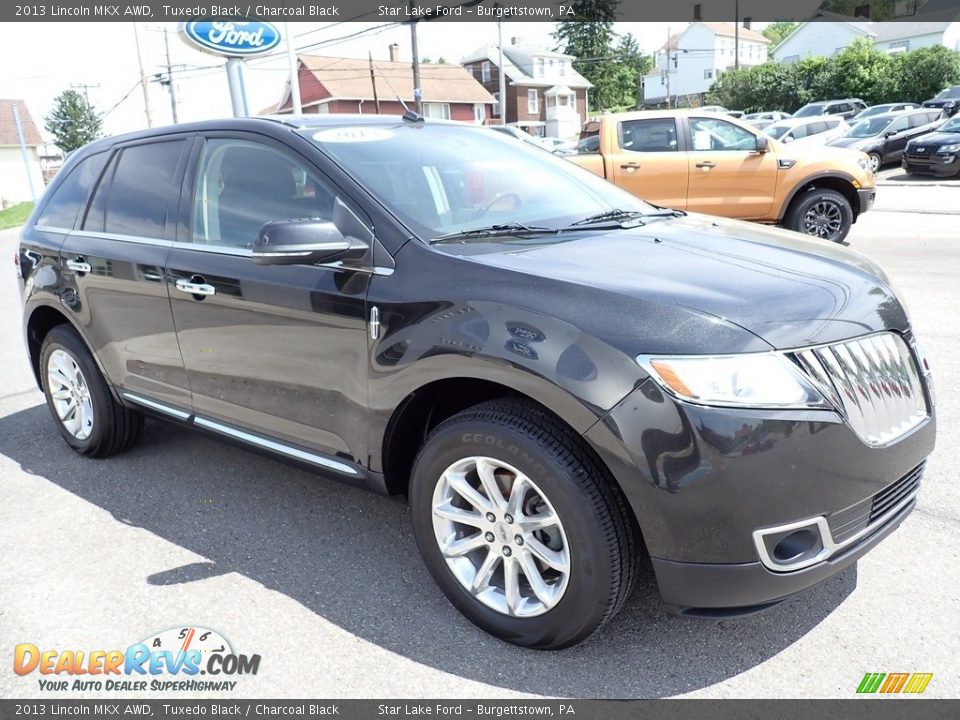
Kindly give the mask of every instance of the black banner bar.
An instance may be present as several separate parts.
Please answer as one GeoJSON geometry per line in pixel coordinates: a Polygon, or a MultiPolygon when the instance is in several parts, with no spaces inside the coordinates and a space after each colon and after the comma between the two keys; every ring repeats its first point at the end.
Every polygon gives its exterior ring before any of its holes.
{"type": "Polygon", "coordinates": [[[867,15],[871,21],[921,22],[957,20],[960,16],[960,0],[920,0],[916,3],[891,0],[738,0],[676,0],[666,3],[637,0],[365,0],[232,0],[117,0],[113,2],[90,2],[86,0],[37,0],[0,4],[0,21],[180,21],[210,19],[337,22],[401,22],[424,21],[490,22],[630,21],[685,22],[696,19],[707,21],[742,21],[808,20],[823,10],[829,14],[823,20],[850,19],[867,15]]]}
{"type": "Polygon", "coordinates": [[[585,700],[332,700],[307,699],[287,700],[26,700],[0,700],[0,719],[51,718],[121,718],[142,717],[160,720],[189,717],[246,718],[340,718],[347,720],[411,719],[428,720],[502,720],[542,718],[569,720],[737,720],[745,718],[776,720],[937,720],[960,717],[960,700],[937,700],[876,698],[868,700],[649,700],[623,701],[585,700]]]}

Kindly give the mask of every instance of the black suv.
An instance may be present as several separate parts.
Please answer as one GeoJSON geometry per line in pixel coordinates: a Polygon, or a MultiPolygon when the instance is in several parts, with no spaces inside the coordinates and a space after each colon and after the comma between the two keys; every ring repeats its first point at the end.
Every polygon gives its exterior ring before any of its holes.
{"type": "Polygon", "coordinates": [[[912,510],[936,430],[927,365],[916,345],[907,316],[884,273],[865,257],[832,243],[785,231],[654,207],[564,160],[482,128],[406,117],[331,117],[227,120],[158,129],[94,142],[71,156],[24,228],[18,257],[28,354],[59,433],[79,454],[101,458],[132,448],[148,415],[196,428],[319,470],[343,481],[409,500],[414,534],[428,568],[453,603],[475,623],[509,642],[536,648],[562,648],[586,638],[626,603],[644,553],[649,555],[664,603],[674,612],[720,616],[759,610],[841,571],[891,533],[912,510]]]}
{"type": "Polygon", "coordinates": [[[909,140],[930,132],[942,121],[942,111],[935,109],[918,109],[874,115],[854,122],[845,136],[828,142],[829,146],[853,148],[868,154],[873,171],[877,173],[883,164],[900,161],[909,140]]]}
{"type": "Polygon", "coordinates": [[[952,116],[960,110],[960,85],[945,88],[933,98],[923,102],[923,107],[942,109],[945,115],[952,116]]]}
{"type": "Polygon", "coordinates": [[[827,115],[836,115],[848,120],[852,118],[866,108],[865,102],[857,98],[848,98],[846,99],[812,102],[805,105],[793,113],[792,117],[813,117],[827,115]]]}

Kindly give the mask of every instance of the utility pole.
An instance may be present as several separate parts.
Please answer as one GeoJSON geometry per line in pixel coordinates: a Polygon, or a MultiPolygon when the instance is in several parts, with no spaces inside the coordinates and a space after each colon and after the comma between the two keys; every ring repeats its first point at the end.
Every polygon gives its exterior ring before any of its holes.
{"type": "MultiPolygon", "coordinates": [[[[413,20],[410,24],[411,32],[413,82],[414,88],[414,97],[416,113],[419,115],[423,114],[420,68],[417,34],[417,21],[413,20]]],[[[413,0],[409,0],[409,4],[412,14],[413,6],[413,0]]]]}
{"type": "Polygon", "coordinates": [[[739,38],[739,0],[735,0],[735,26],[734,30],[735,48],[735,69],[740,69],[739,45],[740,47],[739,38]]]}
{"type": "Polygon", "coordinates": [[[668,26],[667,31],[667,36],[665,57],[666,71],[666,105],[669,110],[671,104],[671,90],[670,67],[671,60],[670,45],[670,40],[671,36],[670,29],[668,26]]]}
{"type": "Polygon", "coordinates": [[[71,88],[82,90],[86,104],[88,109],[92,107],[89,100],[89,95],[88,90],[91,88],[98,88],[102,86],[99,84],[71,84],[71,88]]]}
{"type": "Polygon", "coordinates": [[[32,199],[35,203],[37,199],[30,163],[21,120],[17,103],[15,101],[12,106],[13,117],[24,166],[26,172],[32,199]]]}
{"type": "Polygon", "coordinates": [[[137,23],[133,23],[134,32],[141,86],[143,95],[144,107],[148,127],[153,127],[147,82],[147,78],[145,73],[141,49],[139,31],[137,23]]]}
{"type": "Polygon", "coordinates": [[[375,72],[372,57],[372,52],[368,51],[369,68],[374,100],[376,112],[379,116],[381,112],[376,83],[375,72]]]}
{"type": "Polygon", "coordinates": [[[507,105],[506,88],[506,77],[504,71],[504,59],[502,35],[502,22],[498,19],[497,23],[498,35],[498,44],[499,56],[498,65],[499,87],[499,107],[501,124],[507,125],[506,109],[507,105]]]}
{"type": "Polygon", "coordinates": [[[178,121],[177,105],[174,81],[172,74],[172,69],[170,53],[169,36],[169,30],[165,27],[163,30],[164,38],[166,61],[166,76],[168,88],[170,95],[173,123],[177,125],[178,121]]]}
{"type": "Polygon", "coordinates": [[[302,106],[297,62],[293,45],[293,37],[290,31],[289,22],[284,22],[284,32],[286,36],[287,53],[289,73],[289,79],[291,91],[291,109],[293,114],[298,115],[302,114],[302,106]]]}

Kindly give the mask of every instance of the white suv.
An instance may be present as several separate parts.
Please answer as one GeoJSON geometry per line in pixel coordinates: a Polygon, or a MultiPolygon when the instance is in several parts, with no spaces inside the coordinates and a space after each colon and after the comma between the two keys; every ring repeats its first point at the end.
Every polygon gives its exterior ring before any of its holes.
{"type": "Polygon", "coordinates": [[[815,144],[822,145],[841,137],[847,133],[849,126],[843,118],[838,116],[825,116],[827,117],[791,118],[775,122],[763,129],[764,133],[782,143],[788,143],[815,144]]]}

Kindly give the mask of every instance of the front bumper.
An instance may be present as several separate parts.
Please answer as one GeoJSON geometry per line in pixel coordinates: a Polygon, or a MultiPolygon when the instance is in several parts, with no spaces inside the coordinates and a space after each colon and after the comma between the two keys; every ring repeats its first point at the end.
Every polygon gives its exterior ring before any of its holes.
{"type": "Polygon", "coordinates": [[[870,210],[874,205],[876,197],[876,190],[875,186],[870,188],[862,188],[857,190],[859,202],[859,213],[861,214],[870,210]]]}
{"type": "Polygon", "coordinates": [[[935,153],[929,156],[920,158],[914,155],[904,156],[901,163],[901,168],[910,173],[933,175],[939,177],[952,177],[960,174],[960,158],[957,154],[943,155],[935,153]]]}

